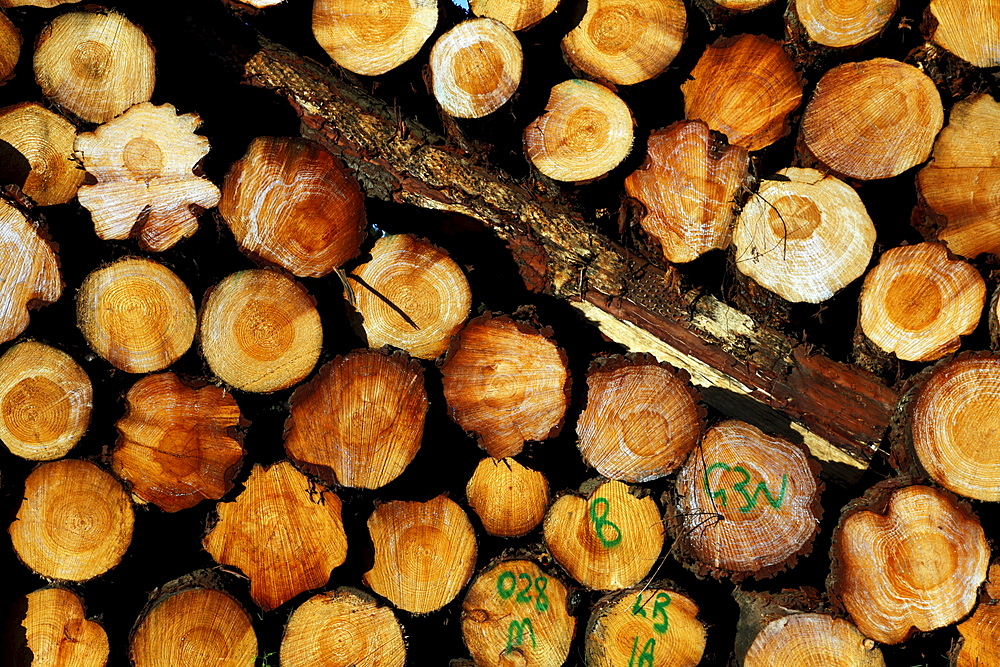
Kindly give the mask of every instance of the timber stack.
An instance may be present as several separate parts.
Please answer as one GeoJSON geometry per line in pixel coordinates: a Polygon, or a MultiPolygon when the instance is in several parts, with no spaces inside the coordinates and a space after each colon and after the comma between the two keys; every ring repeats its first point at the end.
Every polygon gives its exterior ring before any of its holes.
{"type": "Polygon", "coordinates": [[[73,0],[0,0],[0,503],[4,519],[2,665],[352,665],[605,666],[1000,665],[1000,522],[1000,198],[1000,4],[995,0],[786,0],[400,0],[187,0],[177,3],[79,5],[73,0]]]}

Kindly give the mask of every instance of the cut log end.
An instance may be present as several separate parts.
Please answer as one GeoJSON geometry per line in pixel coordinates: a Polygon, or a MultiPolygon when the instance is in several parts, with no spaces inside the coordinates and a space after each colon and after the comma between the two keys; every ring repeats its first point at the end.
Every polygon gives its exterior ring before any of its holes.
{"type": "Polygon", "coordinates": [[[530,28],[552,13],[559,4],[559,0],[470,0],[469,5],[470,11],[477,16],[492,18],[502,22],[515,32],[530,28]]]}
{"type": "Polygon", "coordinates": [[[113,470],[121,478],[129,482],[133,496],[143,503],[153,503],[165,511],[172,512],[192,507],[204,499],[219,499],[232,488],[232,477],[239,468],[244,452],[241,442],[234,437],[236,427],[243,423],[238,406],[232,396],[220,388],[209,385],[196,389],[186,385],[173,372],[143,377],[126,394],[127,414],[116,423],[120,439],[112,455],[113,470]]]}
{"type": "MultiPolygon", "coordinates": [[[[21,46],[23,41],[19,30],[4,13],[0,11],[0,86],[12,77],[17,63],[20,57],[21,46]]],[[[8,6],[0,2],[0,8],[8,6]]]]}
{"type": "Polygon", "coordinates": [[[116,367],[132,374],[162,370],[182,356],[193,342],[197,322],[192,295],[185,284],[169,269],[155,261],[134,257],[128,257],[91,272],[85,279],[77,295],[77,323],[91,348],[116,367]]]}
{"type": "Polygon", "coordinates": [[[54,460],[66,455],[85,433],[90,422],[93,400],[93,391],[89,377],[73,358],[61,351],[38,342],[28,341],[12,346],[0,359],[0,439],[12,453],[30,460],[54,460]]]}
{"type": "Polygon", "coordinates": [[[155,82],[154,52],[151,43],[143,31],[120,14],[113,12],[70,12],[57,17],[40,33],[34,56],[35,77],[44,95],[57,104],[88,122],[102,123],[107,122],[133,105],[150,100],[155,82]]]}
{"type": "Polygon", "coordinates": [[[956,626],[963,639],[952,649],[950,667],[983,667],[995,660],[1000,642],[1000,581],[1000,562],[994,560],[989,569],[989,578],[980,602],[971,617],[956,626]]]}
{"type": "Polygon", "coordinates": [[[442,367],[444,393],[452,418],[466,430],[477,433],[483,446],[492,457],[500,458],[518,455],[527,440],[539,441],[555,435],[561,426],[568,405],[569,375],[565,354],[555,343],[530,325],[518,323],[505,316],[493,317],[488,314],[472,319],[457,337],[442,367]]]}
{"type": "MultiPolygon", "coordinates": [[[[44,206],[66,203],[72,200],[86,175],[73,160],[73,147],[76,136],[76,128],[60,116],[35,103],[25,103],[11,106],[0,111],[0,139],[10,144],[27,160],[30,169],[21,190],[39,205],[44,206]]],[[[2,48],[2,36],[0,36],[0,48],[2,48]]]]}
{"type": "Polygon", "coordinates": [[[976,67],[989,68],[1000,66],[1000,3],[996,0],[932,0],[929,9],[937,24],[931,37],[933,41],[976,67]]]}
{"type": "Polygon", "coordinates": [[[341,162],[317,145],[302,139],[260,137],[253,140],[243,158],[233,164],[224,182],[219,211],[245,253],[281,266],[299,277],[322,277],[358,254],[366,223],[363,195],[357,183],[346,171],[341,162]]]}
{"type": "Polygon", "coordinates": [[[548,482],[542,473],[523,466],[513,458],[497,459],[488,456],[480,461],[468,483],[466,493],[470,506],[478,515],[485,529],[489,534],[505,537],[514,537],[525,535],[539,525],[544,518],[549,498],[548,482]]]}
{"type": "Polygon", "coordinates": [[[348,277],[353,283],[356,308],[363,318],[362,324],[370,347],[389,345],[405,350],[414,357],[426,359],[436,358],[447,350],[452,336],[461,328],[470,313],[472,294],[464,273],[446,252],[428,242],[407,234],[382,237],[371,250],[371,259],[357,267],[348,277]]]}
{"type": "Polygon", "coordinates": [[[320,355],[323,335],[321,321],[314,300],[298,282],[278,272],[266,270],[249,270],[230,275],[213,288],[207,296],[201,313],[200,332],[201,349],[212,371],[222,380],[236,389],[259,393],[266,393],[288,388],[303,380],[313,369],[320,355]]]}
{"type": "Polygon", "coordinates": [[[593,364],[587,378],[588,386],[587,404],[577,423],[578,446],[584,461],[608,478],[634,483],[649,481],[666,475],[680,466],[699,440],[704,426],[704,410],[699,408],[697,394],[685,376],[647,355],[627,357],[613,357],[603,364],[593,364]]]}
{"type": "Polygon", "coordinates": [[[880,650],[850,622],[824,614],[816,613],[790,614],[771,621],[757,635],[749,649],[743,662],[743,667],[768,667],[774,665],[796,665],[802,667],[822,667],[833,665],[840,667],[885,667],[886,663],[880,650]]]}
{"type": "Polygon", "coordinates": [[[782,439],[766,435],[755,427],[739,421],[724,421],[708,430],[699,448],[692,453],[678,475],[671,525],[688,565],[697,572],[719,577],[728,575],[736,579],[771,576],[793,564],[797,556],[808,552],[819,529],[821,484],[818,479],[818,466],[798,447],[782,439]]]}
{"type": "Polygon", "coordinates": [[[550,508],[543,526],[545,544],[555,559],[571,576],[585,586],[595,590],[617,590],[634,585],[649,573],[659,556],[664,542],[664,528],[659,509],[651,497],[640,498],[632,494],[628,486],[618,481],[605,481],[585,496],[570,494],[560,497],[550,508]]]}
{"type": "Polygon", "coordinates": [[[291,458],[302,464],[319,468],[316,472],[325,479],[331,471],[335,479],[326,480],[350,487],[380,488],[400,475],[413,459],[420,447],[428,404],[421,366],[401,353],[389,353],[385,351],[359,350],[336,358],[324,365],[312,381],[296,390],[291,399],[291,413],[286,424],[285,448],[291,458]]]}
{"type": "Polygon", "coordinates": [[[71,590],[55,587],[47,587],[27,594],[27,612],[22,622],[25,631],[27,647],[32,651],[32,665],[71,665],[75,667],[104,667],[107,663],[110,651],[109,640],[104,628],[96,621],[87,619],[82,599],[71,590]]]}
{"type": "Polygon", "coordinates": [[[844,48],[860,44],[880,34],[898,7],[898,0],[865,0],[861,2],[846,2],[842,0],[794,0],[794,10],[796,17],[805,29],[810,39],[820,45],[836,48],[844,48]]]}
{"type": "Polygon", "coordinates": [[[454,599],[473,574],[477,550],[474,529],[462,508],[445,496],[439,496],[427,502],[392,501],[377,507],[368,520],[368,528],[376,551],[373,568],[363,575],[363,581],[377,593],[387,598],[398,608],[420,614],[436,611],[454,599]]]}
{"type": "Polygon", "coordinates": [[[0,295],[0,342],[6,342],[17,337],[29,324],[29,308],[54,302],[61,296],[63,286],[57,258],[52,246],[40,233],[39,229],[19,210],[4,200],[0,200],[0,227],[8,241],[0,245],[0,285],[6,286],[0,295]]]}

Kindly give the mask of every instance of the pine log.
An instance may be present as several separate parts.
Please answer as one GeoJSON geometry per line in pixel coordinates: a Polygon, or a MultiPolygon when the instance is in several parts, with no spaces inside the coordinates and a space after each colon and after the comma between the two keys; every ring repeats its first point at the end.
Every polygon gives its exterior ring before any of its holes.
{"type": "Polygon", "coordinates": [[[987,307],[987,320],[988,330],[990,335],[991,347],[995,352],[1000,352],[1000,286],[994,292],[987,307]]]}
{"type": "Polygon", "coordinates": [[[893,353],[900,359],[912,361],[933,361],[958,350],[961,344],[961,337],[972,333],[978,325],[985,301],[986,285],[976,269],[965,262],[950,257],[943,244],[921,243],[888,250],[866,277],[860,300],[860,325],[865,335],[882,350],[893,353]]]}
{"type": "Polygon", "coordinates": [[[898,0],[864,0],[860,2],[843,0],[794,0],[792,7],[796,18],[803,27],[812,41],[827,47],[842,48],[858,45],[881,33],[898,8],[898,0]]]}
{"type": "Polygon", "coordinates": [[[323,366],[313,380],[297,389],[291,397],[290,415],[285,423],[285,449],[290,457],[330,484],[373,489],[382,487],[398,477],[414,458],[421,445],[428,402],[421,366],[401,352],[357,350],[344,356],[338,356],[323,366]]]}
{"type": "Polygon", "coordinates": [[[558,667],[566,663],[575,631],[576,619],[568,613],[569,591],[559,578],[551,576],[531,560],[500,560],[490,564],[477,575],[470,586],[462,605],[461,621],[463,638],[476,664],[481,667],[500,667],[514,664],[529,667],[558,667]]]}
{"type": "Polygon", "coordinates": [[[210,368],[219,378],[236,389],[260,393],[266,393],[288,388],[303,380],[314,369],[321,351],[323,331],[315,300],[298,282],[279,272],[267,270],[249,270],[231,274],[209,291],[201,311],[199,330],[201,349],[210,368]]]}
{"type": "Polygon", "coordinates": [[[86,277],[77,294],[77,323],[91,348],[117,368],[132,373],[152,372],[166,368],[186,352],[193,342],[197,322],[192,295],[185,284],[169,268],[151,260],[135,257],[127,257],[92,272],[86,277]]]}
{"type": "Polygon", "coordinates": [[[168,372],[144,377],[131,387],[125,397],[127,412],[116,424],[119,435],[117,444],[112,454],[112,468],[116,475],[129,483],[133,498],[140,503],[153,503],[165,511],[172,512],[192,507],[205,499],[220,499],[233,487],[232,478],[241,465],[245,451],[236,427],[247,425],[234,398],[222,389],[211,385],[195,388],[184,383],[177,375],[168,372]]]}
{"type": "Polygon", "coordinates": [[[492,18],[502,22],[515,32],[528,29],[535,25],[554,11],[559,3],[559,0],[469,0],[469,10],[477,16],[492,18]]]}
{"type": "Polygon", "coordinates": [[[424,359],[435,359],[447,350],[452,336],[461,328],[469,314],[472,298],[468,282],[462,270],[445,251],[408,233],[380,238],[370,252],[371,259],[356,267],[347,277],[354,282],[354,306],[362,317],[362,325],[368,344],[372,347],[390,345],[404,350],[412,356],[424,359]]]}
{"type": "Polygon", "coordinates": [[[762,8],[774,2],[774,0],[713,0],[715,4],[729,10],[744,12],[762,8]]]}
{"type": "Polygon", "coordinates": [[[631,111],[624,101],[607,88],[599,84],[574,78],[556,85],[552,89],[543,114],[528,125],[524,133],[525,150],[530,161],[544,175],[559,181],[584,181],[601,177],[619,164],[628,154],[632,148],[634,122],[631,111]]]}
{"type": "Polygon", "coordinates": [[[65,456],[83,436],[89,426],[93,402],[92,384],[86,373],[72,357],[60,350],[35,341],[25,341],[9,348],[0,359],[0,439],[13,454],[29,460],[53,460],[65,456]]]}
{"type": "Polygon", "coordinates": [[[73,160],[73,145],[76,138],[76,128],[62,117],[35,103],[21,103],[0,110],[0,139],[12,146],[29,162],[30,170],[20,189],[40,206],[66,203],[74,198],[86,175],[73,160]]]}
{"type": "Polygon", "coordinates": [[[202,124],[200,117],[192,113],[179,115],[171,104],[156,106],[147,102],[133,106],[120,116],[100,126],[93,133],[82,133],[76,139],[75,150],[88,174],[96,178],[97,184],[81,186],[78,193],[79,202],[90,211],[97,235],[103,239],[123,239],[136,236],[142,249],[158,252],[168,249],[197,231],[198,223],[192,208],[205,209],[216,205],[220,198],[219,189],[207,179],[193,173],[210,148],[208,139],[193,132],[202,124]]]}
{"type": "Polygon", "coordinates": [[[699,291],[684,291],[672,272],[652,265],[597,232],[579,212],[546,195],[528,191],[508,176],[466,158],[416,121],[402,116],[392,104],[381,102],[312,61],[252,32],[222,43],[212,40],[228,63],[238,62],[238,72],[249,84],[285,95],[303,121],[302,131],[346,161],[364,181],[369,196],[468,215],[480,220],[507,244],[529,289],[565,299],[599,326],[604,334],[632,351],[653,353],[658,359],[689,371],[695,384],[707,388],[705,400],[726,414],[771,427],[782,423],[785,436],[806,442],[813,454],[826,463],[829,474],[843,480],[855,479],[867,466],[889,422],[897,395],[869,374],[832,361],[802,346],[800,342],[754,323],[746,315],[699,291]]]}
{"type": "Polygon", "coordinates": [[[929,10],[937,24],[933,29],[931,40],[977,67],[988,68],[1000,66],[1000,3],[996,0],[931,0],[929,10]]]}
{"type": "Polygon", "coordinates": [[[779,180],[763,180],[756,195],[749,200],[738,218],[733,231],[736,269],[790,302],[820,303],[863,274],[871,258],[876,237],[876,230],[859,196],[850,186],[835,178],[812,169],[788,168],[778,171],[779,180]]]}
{"type": "Polygon", "coordinates": [[[156,667],[170,665],[218,665],[250,667],[255,664],[258,644],[250,617],[237,600],[227,593],[199,580],[197,574],[169,583],[154,593],[154,598],[142,612],[130,639],[129,658],[134,667],[156,667]]]}
{"type": "Polygon", "coordinates": [[[545,544],[556,561],[575,579],[588,588],[596,590],[616,590],[632,586],[648,574],[659,557],[664,543],[664,529],[660,512],[653,498],[618,481],[603,481],[584,485],[579,494],[567,493],[554,502],[545,518],[543,529],[545,544]]]}
{"type": "Polygon", "coordinates": [[[961,639],[951,652],[950,667],[990,667],[995,665],[998,656],[997,649],[1000,644],[1000,587],[1000,561],[994,560],[988,571],[988,580],[980,597],[980,602],[971,616],[957,626],[961,639]]]}
{"type": "Polygon", "coordinates": [[[146,34],[122,15],[111,11],[83,11],[63,14],[52,21],[39,35],[34,56],[35,77],[44,95],[56,104],[88,122],[105,123],[135,104],[150,100],[155,82],[154,50],[146,34]]]}
{"type": "MultiPolygon", "coordinates": [[[[0,13],[0,86],[13,76],[15,67],[20,57],[20,52],[23,41],[19,30],[1,10],[0,13]]],[[[0,1],[0,7],[9,6],[0,1]]]]}
{"type": "Polygon", "coordinates": [[[656,667],[693,667],[700,664],[706,647],[706,627],[697,617],[699,610],[697,604],[688,597],[672,589],[655,587],[628,590],[606,596],[597,603],[587,625],[585,651],[587,667],[615,667],[621,665],[656,667]]]}
{"type": "Polygon", "coordinates": [[[510,457],[520,453],[526,441],[541,441],[556,435],[562,426],[569,399],[570,380],[566,355],[549,337],[550,331],[541,331],[526,323],[516,322],[505,316],[495,317],[485,314],[471,320],[457,336],[442,366],[443,390],[452,418],[466,430],[478,434],[481,446],[492,456],[498,458],[510,457]]]}
{"type": "Polygon", "coordinates": [[[863,636],[854,625],[845,620],[820,613],[801,613],[788,615],[770,622],[756,636],[743,662],[741,667],[825,667],[831,665],[842,667],[885,667],[885,660],[873,641],[863,636]]]}
{"type": "Polygon", "coordinates": [[[328,151],[309,141],[292,138],[259,137],[252,141],[243,158],[232,165],[225,179],[219,211],[245,253],[279,265],[299,277],[322,277],[357,255],[363,238],[366,222],[363,198],[356,181],[328,151]]]}
{"type": "Polygon", "coordinates": [[[484,457],[478,464],[466,487],[466,493],[470,507],[476,512],[485,529],[489,534],[504,537],[519,537],[535,529],[544,519],[549,500],[549,488],[547,480],[541,472],[525,467],[512,458],[497,459],[492,457],[484,457]]]}
{"type": "Polygon", "coordinates": [[[794,565],[798,556],[811,551],[813,538],[819,531],[821,485],[818,479],[818,468],[800,448],[780,438],[767,435],[751,425],[736,421],[725,421],[710,428],[698,448],[692,452],[678,475],[669,513],[669,524],[685,564],[700,575],[729,576],[736,580],[768,577],[794,565]]]}
{"type": "Polygon", "coordinates": [[[819,81],[806,107],[801,126],[802,136],[807,147],[826,166],[849,177],[864,180],[894,177],[928,159],[935,139],[943,124],[943,110],[940,96],[932,80],[917,68],[889,58],[876,58],[868,61],[842,64],[827,71],[819,81]]]}
{"type": "Polygon", "coordinates": [[[435,42],[430,55],[430,67],[433,95],[447,114],[460,118],[480,118],[497,110],[511,98],[520,83],[523,58],[520,42],[507,26],[495,19],[481,18],[462,22],[446,32],[435,42]]]}
{"type": "Polygon", "coordinates": [[[847,611],[862,634],[883,643],[896,644],[906,640],[915,630],[928,631],[955,623],[971,611],[976,602],[977,592],[986,577],[990,551],[978,518],[949,494],[927,486],[915,485],[892,488],[900,484],[891,480],[874,487],[859,501],[846,507],[834,534],[831,550],[832,569],[828,581],[829,596],[847,611]]]}
{"type": "Polygon", "coordinates": [[[334,591],[323,592],[310,598],[294,610],[286,625],[280,648],[280,664],[284,667],[313,667],[320,664],[326,667],[404,667],[406,660],[406,648],[401,625],[390,607],[381,605],[369,594],[349,587],[341,587],[334,591]]]}
{"type": "Polygon", "coordinates": [[[912,401],[905,401],[907,418],[904,443],[915,455],[920,467],[936,482],[951,491],[967,497],[988,501],[1000,501],[1000,457],[996,452],[997,435],[1000,431],[1000,355],[986,353],[967,353],[942,361],[918,387],[912,401]]]}
{"type": "Polygon", "coordinates": [[[0,0],[0,6],[5,8],[10,7],[33,6],[48,8],[52,8],[62,4],[79,2],[82,0],[0,0]]]}
{"type": "Polygon", "coordinates": [[[15,550],[21,561],[39,575],[52,579],[75,581],[86,581],[104,573],[119,563],[131,542],[134,517],[132,505],[120,483],[111,475],[92,463],[82,460],[65,459],[38,465],[25,480],[24,499],[8,531],[15,550]]]}
{"type": "Polygon", "coordinates": [[[950,111],[949,122],[936,140],[931,162],[920,171],[917,177],[917,187],[921,202],[914,214],[916,218],[928,218],[939,227],[935,236],[948,244],[949,250],[959,255],[972,258],[982,253],[1000,254],[1000,204],[993,195],[1000,184],[1000,104],[987,95],[983,94],[956,103],[950,111]]]}
{"type": "Polygon", "coordinates": [[[640,220],[641,227],[660,243],[664,258],[670,262],[680,263],[692,261],[709,250],[728,248],[736,211],[736,202],[741,199],[749,183],[749,156],[745,148],[728,144],[724,136],[712,133],[703,121],[679,121],[662,130],[652,133],[648,140],[647,157],[641,166],[625,179],[625,188],[629,195],[643,203],[646,212],[640,220]]]}
{"type": "Polygon", "coordinates": [[[378,506],[369,518],[367,524],[375,551],[373,568],[363,575],[363,580],[374,592],[387,598],[398,608],[414,613],[423,614],[436,611],[454,599],[473,574],[477,550],[474,530],[463,509],[453,501],[442,495],[426,502],[392,501],[378,506]]]}
{"type": "Polygon", "coordinates": [[[314,484],[286,460],[266,468],[255,465],[241,492],[234,501],[217,504],[218,520],[202,540],[205,548],[219,564],[237,566],[250,580],[250,592],[255,602],[267,612],[300,593],[326,584],[333,569],[341,565],[346,558],[347,542],[341,518],[341,501],[334,492],[314,484]]]}
{"type": "Polygon", "coordinates": [[[679,467],[700,439],[704,426],[705,410],[698,405],[699,397],[688,381],[686,373],[679,373],[667,364],[660,364],[651,355],[615,356],[592,364],[587,376],[588,390],[586,405],[577,422],[577,445],[585,462],[606,477],[632,483],[646,482],[669,474],[679,467]]]}
{"type": "MultiPolygon", "coordinates": [[[[110,648],[107,634],[101,624],[87,618],[83,602],[77,594],[65,588],[49,586],[27,594],[27,611],[22,623],[25,631],[27,647],[32,654],[25,664],[56,667],[103,667],[107,664],[110,648]]],[[[8,645],[4,650],[16,648],[8,645]]]]}
{"type": "Polygon", "coordinates": [[[562,49],[570,64],[594,78],[618,85],[634,84],[656,77],[668,67],[680,50],[686,32],[686,10],[681,0],[589,0],[585,13],[580,22],[562,41],[562,49]]]}
{"type": "Polygon", "coordinates": [[[373,76],[386,73],[414,57],[435,29],[438,17],[437,0],[402,0],[388,5],[367,0],[316,0],[313,5],[312,28],[315,38],[336,64],[358,74],[373,76]]]}
{"type": "Polygon", "coordinates": [[[19,210],[4,200],[0,200],[0,284],[5,286],[0,295],[0,343],[15,339],[29,324],[29,308],[54,302],[61,296],[63,286],[57,258],[53,248],[40,229],[19,210]]]}
{"type": "Polygon", "coordinates": [[[710,128],[726,135],[730,143],[744,147],[752,151],[768,146],[789,133],[788,116],[801,104],[803,84],[789,57],[778,42],[766,37],[748,34],[719,40],[707,48],[692,71],[690,80],[680,86],[685,99],[685,118],[703,120],[710,128]]]}

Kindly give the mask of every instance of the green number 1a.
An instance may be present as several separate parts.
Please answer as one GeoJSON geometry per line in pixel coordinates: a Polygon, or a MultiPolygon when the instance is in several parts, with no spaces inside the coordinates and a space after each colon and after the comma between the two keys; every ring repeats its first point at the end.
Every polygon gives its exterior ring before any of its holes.
{"type": "Polygon", "coordinates": [[[628,667],[654,667],[654,658],[655,638],[648,639],[637,657],[636,653],[638,646],[638,635],[633,639],[633,647],[628,667]],[[635,660],[638,656],[638,661],[635,660]]]}

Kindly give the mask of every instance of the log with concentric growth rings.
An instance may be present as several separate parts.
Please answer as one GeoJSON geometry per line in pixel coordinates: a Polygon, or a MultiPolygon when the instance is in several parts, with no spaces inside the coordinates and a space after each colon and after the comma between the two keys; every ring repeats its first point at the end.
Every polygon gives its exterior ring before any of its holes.
{"type": "Polygon", "coordinates": [[[23,192],[41,206],[66,203],[74,198],[86,175],[73,160],[76,128],[64,118],[36,103],[20,103],[0,110],[0,139],[11,145],[29,162],[30,170],[22,187],[23,192]]]}
{"type": "Polygon", "coordinates": [[[0,283],[5,287],[0,293],[0,342],[6,342],[17,337],[29,325],[29,308],[54,302],[61,296],[63,286],[57,258],[52,245],[43,238],[38,227],[34,224],[18,209],[4,200],[0,200],[0,283]]]}
{"type": "Polygon", "coordinates": [[[486,531],[492,535],[511,537],[525,535],[536,527],[544,518],[549,499],[549,487],[545,476],[540,472],[524,466],[512,458],[497,459],[487,456],[480,461],[468,482],[466,492],[470,507],[476,512],[486,531]]]}
{"type": "Polygon", "coordinates": [[[810,39],[819,44],[830,47],[839,48],[854,46],[873,38],[881,33],[898,8],[898,0],[794,0],[794,15],[805,29],[810,39]]]}
{"type": "Polygon", "coordinates": [[[131,542],[134,519],[133,507],[121,484],[110,474],[92,463],[80,460],[65,459],[39,465],[25,480],[24,499],[8,531],[19,558],[36,573],[47,578],[75,581],[85,581],[102,574],[119,563],[131,542]]]}
{"type": "Polygon", "coordinates": [[[525,30],[533,26],[553,12],[559,4],[559,0],[470,0],[468,4],[471,12],[477,16],[492,18],[502,22],[514,31],[525,30]]]}
{"type": "Polygon", "coordinates": [[[886,664],[880,650],[849,621],[820,613],[790,614],[772,621],[763,627],[753,640],[743,663],[744,667],[884,667],[886,664]]]}
{"type": "MultiPolygon", "coordinates": [[[[65,588],[50,586],[27,594],[27,610],[20,625],[24,628],[26,648],[31,651],[32,665],[46,665],[74,667],[106,667],[110,650],[108,637],[103,627],[96,621],[87,619],[83,602],[77,594],[65,588]]],[[[15,645],[3,647],[8,651],[16,651],[15,645]]]]}
{"type": "Polygon", "coordinates": [[[127,257],[92,272],[85,279],[77,295],[77,322],[90,347],[117,368],[132,373],[157,371],[167,367],[187,351],[193,341],[197,322],[192,295],[180,278],[165,266],[151,260],[135,257],[127,257]]]}

